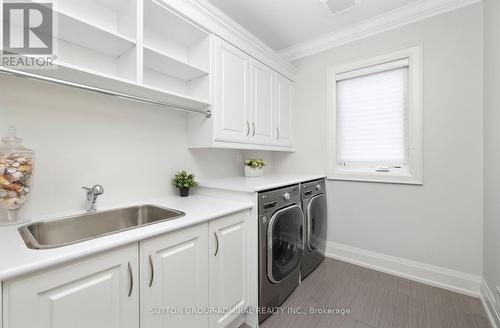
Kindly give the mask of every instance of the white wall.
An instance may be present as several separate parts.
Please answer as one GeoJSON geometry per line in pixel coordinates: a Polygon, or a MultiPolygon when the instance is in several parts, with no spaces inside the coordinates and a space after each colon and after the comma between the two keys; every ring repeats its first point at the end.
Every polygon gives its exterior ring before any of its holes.
{"type": "Polygon", "coordinates": [[[280,154],[275,156],[275,170],[302,172],[325,172],[326,129],[325,125],[326,99],[326,70],[329,66],[361,59],[397,49],[423,43],[424,186],[332,181],[328,182],[329,218],[329,241],[473,274],[482,274],[482,162],[483,154],[482,131],[483,120],[482,107],[483,80],[482,5],[479,4],[432,18],[295,61],[301,69],[297,80],[296,141],[297,153],[288,155],[280,154]]]}
{"type": "MultiPolygon", "coordinates": [[[[236,155],[242,155],[244,159],[249,153],[230,150],[187,150],[187,114],[162,108],[63,87],[43,84],[39,82],[4,76],[0,80],[0,136],[6,136],[9,124],[16,126],[25,146],[36,150],[34,182],[33,190],[25,206],[21,209],[20,216],[48,215],[81,209],[85,207],[85,195],[81,187],[101,183],[106,192],[98,202],[102,205],[119,203],[169,195],[175,192],[170,186],[170,178],[178,170],[186,168],[203,177],[241,174],[242,167],[236,163],[236,155]]],[[[264,157],[272,171],[272,155],[265,153],[252,153],[264,157]]],[[[0,216],[6,213],[0,209],[0,216]]]]}
{"type": "Polygon", "coordinates": [[[485,22],[485,82],[484,143],[485,162],[484,181],[484,278],[500,305],[500,294],[494,290],[500,285],[500,172],[500,91],[500,32],[499,28],[500,14],[500,2],[496,0],[484,0],[485,22]]]}

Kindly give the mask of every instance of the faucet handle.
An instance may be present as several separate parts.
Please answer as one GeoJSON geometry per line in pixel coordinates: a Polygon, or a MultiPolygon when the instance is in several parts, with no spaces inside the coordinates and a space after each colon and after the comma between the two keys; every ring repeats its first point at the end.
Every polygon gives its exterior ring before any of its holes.
{"type": "Polygon", "coordinates": [[[86,191],[94,196],[99,196],[103,194],[104,192],[104,188],[101,186],[103,185],[94,185],[94,186],[90,188],[88,187],[82,187],[82,189],[86,190],[86,191]]]}
{"type": "Polygon", "coordinates": [[[94,185],[91,189],[91,191],[94,196],[98,196],[103,194],[104,193],[104,189],[102,185],[94,185]]]}

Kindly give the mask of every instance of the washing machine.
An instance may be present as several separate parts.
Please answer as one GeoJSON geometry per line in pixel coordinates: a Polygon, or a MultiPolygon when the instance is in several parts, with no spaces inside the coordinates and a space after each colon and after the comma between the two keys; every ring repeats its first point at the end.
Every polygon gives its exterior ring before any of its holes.
{"type": "Polygon", "coordinates": [[[303,241],[304,215],[301,206],[300,189],[299,184],[263,192],[258,194],[259,230],[259,309],[265,309],[259,315],[259,324],[272,314],[270,310],[281,305],[299,284],[302,257],[304,252],[303,241]]]}
{"type": "Polygon", "coordinates": [[[325,186],[325,180],[321,179],[300,184],[301,203],[305,218],[303,238],[304,242],[304,252],[301,267],[301,274],[303,280],[323,261],[326,248],[327,222],[327,200],[325,186]]]}

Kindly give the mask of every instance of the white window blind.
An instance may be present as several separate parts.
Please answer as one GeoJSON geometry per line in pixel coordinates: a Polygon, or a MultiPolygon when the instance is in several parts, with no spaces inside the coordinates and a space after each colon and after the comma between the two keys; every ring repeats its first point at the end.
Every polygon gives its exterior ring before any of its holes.
{"type": "Polygon", "coordinates": [[[336,75],[337,85],[337,164],[344,166],[392,167],[404,167],[408,162],[409,151],[408,146],[409,87],[409,59],[405,59],[391,62],[347,72],[336,75]]]}

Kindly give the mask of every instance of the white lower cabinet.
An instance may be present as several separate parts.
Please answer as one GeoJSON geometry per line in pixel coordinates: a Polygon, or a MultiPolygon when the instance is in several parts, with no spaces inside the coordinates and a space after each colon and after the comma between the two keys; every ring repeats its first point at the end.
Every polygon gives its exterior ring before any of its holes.
{"type": "Polygon", "coordinates": [[[243,318],[239,310],[248,307],[247,240],[249,211],[244,211],[169,233],[121,248],[39,272],[3,282],[2,296],[3,328],[160,328],[187,328],[226,327],[243,318]]]}
{"type": "Polygon", "coordinates": [[[248,286],[247,271],[247,250],[246,246],[247,232],[247,216],[241,213],[212,221],[209,223],[210,247],[210,305],[215,308],[224,310],[222,313],[211,316],[210,325],[211,328],[227,326],[238,317],[239,311],[247,307],[247,290],[248,286]]]}
{"type": "Polygon", "coordinates": [[[154,328],[182,327],[197,328],[208,327],[208,316],[190,312],[194,310],[207,310],[209,305],[208,292],[209,277],[208,272],[208,223],[199,225],[174,232],[145,241],[140,243],[141,273],[141,327],[154,328]]]}
{"type": "Polygon", "coordinates": [[[4,328],[90,328],[139,328],[139,316],[138,255],[136,244],[124,248],[75,262],[53,269],[5,282],[3,290],[3,300],[4,328]]]}

